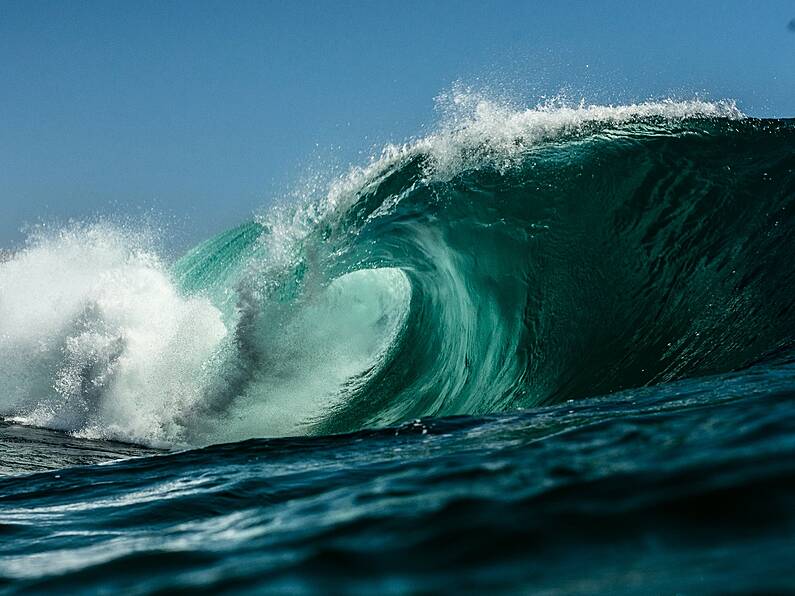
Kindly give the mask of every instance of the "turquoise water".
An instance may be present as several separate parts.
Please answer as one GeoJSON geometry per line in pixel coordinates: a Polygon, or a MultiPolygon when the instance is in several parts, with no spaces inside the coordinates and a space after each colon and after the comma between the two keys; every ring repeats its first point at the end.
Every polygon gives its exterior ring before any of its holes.
{"type": "Polygon", "coordinates": [[[160,258],[146,235],[103,224],[79,224],[37,237],[0,266],[0,511],[0,588],[151,592],[192,588],[234,591],[340,592],[531,591],[550,592],[764,592],[794,588],[787,574],[792,541],[795,288],[795,121],[748,119],[731,104],[671,101],[619,107],[559,106],[520,110],[462,95],[456,110],[428,136],[395,147],[327,184],[310,184],[293,199],[199,245],[173,263],[160,258]]]}

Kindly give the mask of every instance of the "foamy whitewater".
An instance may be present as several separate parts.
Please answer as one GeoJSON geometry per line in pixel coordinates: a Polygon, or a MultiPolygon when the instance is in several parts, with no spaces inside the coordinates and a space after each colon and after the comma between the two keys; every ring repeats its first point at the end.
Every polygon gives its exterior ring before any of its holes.
{"type": "Polygon", "coordinates": [[[441,98],[441,122],[428,136],[385,148],[379,156],[323,184],[317,175],[284,200],[170,260],[145,228],[85,222],[33,233],[24,247],[0,257],[0,593],[166,593],[192,591],[308,594],[499,593],[789,593],[795,589],[791,574],[795,514],[795,120],[745,117],[732,102],[664,101],[625,106],[568,105],[560,100],[527,110],[456,90],[441,98]]]}

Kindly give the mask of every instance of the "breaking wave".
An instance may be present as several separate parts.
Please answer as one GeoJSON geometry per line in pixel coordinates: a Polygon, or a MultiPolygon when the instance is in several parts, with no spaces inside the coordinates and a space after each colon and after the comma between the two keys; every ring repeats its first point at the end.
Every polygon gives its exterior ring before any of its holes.
{"type": "Polygon", "coordinates": [[[666,101],[625,106],[551,105],[519,110],[466,94],[454,94],[436,132],[400,146],[389,146],[368,164],[195,247],[175,263],[164,263],[144,237],[108,225],[79,225],[32,238],[24,249],[0,261],[0,414],[17,422],[63,430],[82,436],[120,439],[154,445],[197,445],[265,436],[342,432],[429,416],[484,413],[536,406],[745,367],[791,348],[795,326],[795,265],[792,254],[795,225],[795,122],[745,118],[732,103],[666,101]]]}

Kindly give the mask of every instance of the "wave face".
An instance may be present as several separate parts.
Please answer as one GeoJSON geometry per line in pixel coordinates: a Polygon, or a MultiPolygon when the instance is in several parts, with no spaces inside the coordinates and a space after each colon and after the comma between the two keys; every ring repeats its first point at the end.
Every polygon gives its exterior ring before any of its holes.
{"type": "Polygon", "coordinates": [[[0,266],[0,412],[14,421],[65,430],[79,436],[123,439],[153,445],[205,444],[265,436],[338,433],[430,416],[484,414],[550,404],[696,376],[730,372],[774,357],[792,348],[795,326],[795,121],[746,119],[732,104],[660,102],[621,107],[555,106],[518,110],[460,94],[435,133],[402,146],[390,146],[367,166],[353,169],[320,192],[316,188],[194,248],[176,263],[165,265],[143,240],[105,226],[80,227],[37,239],[0,266]]]}

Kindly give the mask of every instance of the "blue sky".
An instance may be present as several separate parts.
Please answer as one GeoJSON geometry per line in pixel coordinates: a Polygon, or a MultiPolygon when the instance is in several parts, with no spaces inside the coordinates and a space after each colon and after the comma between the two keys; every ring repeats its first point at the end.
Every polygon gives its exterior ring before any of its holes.
{"type": "Polygon", "coordinates": [[[174,225],[179,244],[187,244],[238,223],[279,196],[309,172],[332,163],[362,162],[375,146],[416,135],[435,121],[433,98],[457,82],[531,103],[560,91],[595,102],[623,102],[668,96],[734,98],[745,112],[757,116],[795,117],[795,34],[787,26],[795,16],[795,1],[681,1],[411,2],[144,2],[54,2],[0,0],[0,246],[12,246],[24,239],[19,227],[28,222],[91,218],[99,214],[136,218],[153,209],[174,225]]]}

